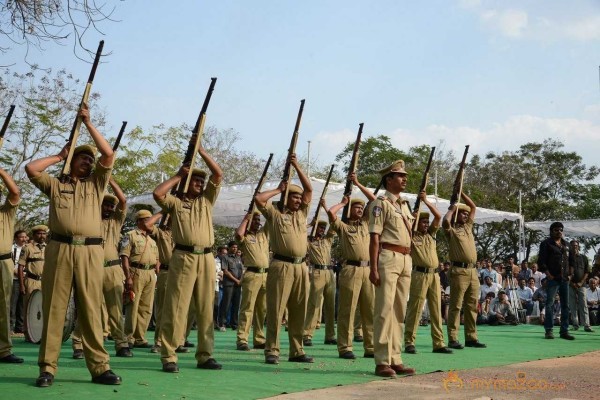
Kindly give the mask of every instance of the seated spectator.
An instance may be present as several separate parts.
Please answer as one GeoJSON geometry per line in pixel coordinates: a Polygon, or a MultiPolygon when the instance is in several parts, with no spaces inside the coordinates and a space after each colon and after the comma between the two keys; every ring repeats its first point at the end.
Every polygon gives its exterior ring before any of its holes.
{"type": "Polygon", "coordinates": [[[598,310],[600,302],[600,289],[598,289],[598,280],[595,278],[590,278],[588,282],[589,287],[586,290],[586,299],[589,313],[590,325],[599,325],[598,310]]]}
{"type": "Polygon", "coordinates": [[[484,260],[484,265],[483,263],[482,269],[480,273],[480,281],[483,283],[481,284],[485,283],[485,278],[488,276],[492,277],[491,278],[493,283],[497,283],[500,284],[501,282],[500,275],[492,266],[492,264],[490,260],[484,260]]]}
{"type": "Polygon", "coordinates": [[[528,279],[527,283],[527,287],[528,287],[532,290],[533,294],[538,288],[535,283],[535,279],[532,277],[528,279]]]}
{"type": "MultiPolygon", "coordinates": [[[[449,296],[443,288],[441,291],[441,312],[442,316],[443,324],[446,324],[448,312],[449,302],[449,296]]],[[[449,291],[449,287],[448,285],[448,289],[449,291]]]]}
{"type": "Polygon", "coordinates": [[[524,278],[520,278],[518,282],[518,287],[516,290],[517,297],[519,298],[520,303],[520,308],[526,310],[526,315],[530,316],[533,309],[533,292],[530,288],[526,286],[526,281],[524,278]]]}
{"type": "Polygon", "coordinates": [[[491,312],[491,304],[495,298],[495,292],[488,292],[485,297],[483,302],[478,303],[478,313],[476,323],[480,325],[483,324],[487,324],[489,321],[489,316],[491,312]]]}
{"type": "Polygon", "coordinates": [[[502,288],[498,283],[494,283],[491,276],[488,275],[484,277],[484,283],[480,288],[480,302],[486,301],[485,300],[488,293],[494,293],[494,298],[497,294],[502,288]]]}
{"type": "Polygon", "coordinates": [[[520,269],[516,275],[519,280],[521,279],[525,279],[527,281],[531,276],[532,278],[532,270],[528,268],[528,264],[527,261],[522,261],[520,269]]]}
{"type": "Polygon", "coordinates": [[[537,263],[532,263],[531,266],[531,278],[535,279],[535,284],[536,288],[542,287],[541,286],[541,280],[546,277],[546,275],[538,270],[538,266],[537,263]]]}
{"type": "Polygon", "coordinates": [[[498,291],[498,300],[491,304],[492,309],[488,317],[488,323],[491,325],[507,325],[509,324],[514,325],[518,325],[518,318],[514,311],[509,301],[505,291],[498,291]]]}

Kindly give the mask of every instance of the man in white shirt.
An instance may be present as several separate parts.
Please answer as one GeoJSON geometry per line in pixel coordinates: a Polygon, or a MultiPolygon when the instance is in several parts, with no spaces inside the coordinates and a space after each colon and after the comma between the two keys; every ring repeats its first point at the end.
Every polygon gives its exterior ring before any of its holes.
{"type": "Polygon", "coordinates": [[[496,296],[498,293],[498,291],[503,288],[497,283],[493,282],[491,276],[487,275],[484,279],[484,283],[480,288],[480,302],[484,301],[488,293],[492,292],[496,296]]]}
{"type": "Polygon", "coordinates": [[[517,295],[521,303],[521,308],[526,310],[526,315],[531,315],[533,308],[533,292],[530,288],[526,286],[526,281],[523,277],[518,282],[518,287],[516,290],[517,295]]]}
{"type": "Polygon", "coordinates": [[[541,286],[541,280],[546,277],[546,275],[538,270],[538,266],[537,263],[532,263],[531,266],[531,278],[535,279],[535,284],[536,288],[540,288],[541,286]]]}
{"type": "Polygon", "coordinates": [[[22,248],[29,240],[27,233],[23,230],[17,230],[13,235],[14,242],[12,248],[13,262],[14,260],[15,265],[13,273],[13,284],[10,303],[10,331],[20,337],[24,336],[24,316],[25,312],[23,295],[20,290],[20,285],[18,277],[18,262],[22,248]]]}
{"type": "Polygon", "coordinates": [[[599,321],[598,320],[598,310],[600,302],[600,289],[598,289],[598,280],[595,278],[591,278],[587,281],[589,286],[586,290],[586,299],[589,313],[590,325],[597,325],[599,321]]]}

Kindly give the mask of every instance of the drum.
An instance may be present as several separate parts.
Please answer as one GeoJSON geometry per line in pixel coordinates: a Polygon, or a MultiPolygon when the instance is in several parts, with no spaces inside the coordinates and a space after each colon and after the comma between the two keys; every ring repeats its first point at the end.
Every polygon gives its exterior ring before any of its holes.
{"type": "MultiPolygon", "coordinates": [[[[32,343],[40,343],[42,335],[43,326],[42,295],[41,290],[34,290],[30,296],[26,308],[26,315],[24,323],[25,333],[26,340],[32,343]]],[[[74,296],[71,294],[67,307],[62,338],[63,343],[64,342],[69,339],[71,334],[74,330],[76,318],[76,310],[74,296]]]]}
{"type": "Polygon", "coordinates": [[[41,341],[43,325],[42,300],[42,294],[41,290],[34,290],[29,297],[29,299],[26,308],[26,315],[24,319],[24,324],[25,338],[29,342],[38,344],[41,341]]]}

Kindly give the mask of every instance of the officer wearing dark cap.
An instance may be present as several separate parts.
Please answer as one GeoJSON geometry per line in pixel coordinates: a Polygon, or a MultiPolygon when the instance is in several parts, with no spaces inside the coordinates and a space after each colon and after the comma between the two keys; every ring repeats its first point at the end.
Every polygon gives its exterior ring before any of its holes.
{"type": "Polygon", "coordinates": [[[60,351],[66,311],[72,288],[76,291],[77,312],[83,338],[85,343],[84,352],[87,367],[92,376],[92,382],[112,385],[121,383],[121,378],[110,370],[108,354],[104,348],[100,313],[102,301],[103,260],[104,256],[101,217],[101,205],[114,160],[114,153],[110,145],[91,123],[88,107],[84,104],[79,115],[101,154],[94,170],[95,150],[90,146],[79,146],[73,151],[68,179],[63,181],[52,177],[44,170],[64,160],[68,157],[70,142],[58,154],[31,161],[25,168],[30,181],[50,199],[49,214],[49,227],[52,234],[45,253],[44,273],[42,277],[43,295],[43,327],[38,364],[41,371],[35,385],[46,388],[53,383],[60,351]]]}

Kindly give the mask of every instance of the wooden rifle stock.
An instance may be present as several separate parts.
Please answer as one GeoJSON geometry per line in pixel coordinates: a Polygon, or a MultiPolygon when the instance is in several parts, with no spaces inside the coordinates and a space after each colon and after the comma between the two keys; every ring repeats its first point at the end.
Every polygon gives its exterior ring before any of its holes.
{"type": "MultiPolygon", "coordinates": [[[[462,190],[464,171],[464,167],[465,169],[467,154],[468,156],[469,145],[466,145],[460,165],[455,180],[453,187],[453,191],[450,200],[450,208],[456,204],[460,201],[462,190]]],[[[454,218],[456,218],[457,214],[456,212],[454,218]]]]}
{"type": "Polygon", "coordinates": [[[127,121],[123,121],[122,124],[122,125],[117,137],[112,149],[114,153],[115,152],[116,152],[119,146],[127,124],[127,121]]]}
{"type": "Polygon", "coordinates": [[[413,213],[416,213],[416,218],[415,222],[413,226],[413,230],[417,230],[419,219],[419,213],[421,202],[420,196],[420,192],[425,191],[428,181],[429,173],[432,165],[433,159],[435,152],[435,147],[432,147],[431,150],[426,168],[422,178],[421,184],[419,189],[419,193],[417,196],[413,210],[413,213]]]}
{"type": "Polygon", "coordinates": [[[200,143],[203,135],[207,109],[217,80],[217,77],[211,78],[211,82],[206,96],[200,113],[194,128],[192,131],[192,135],[184,158],[183,165],[189,165],[189,173],[184,180],[182,179],[179,184],[176,191],[178,197],[182,197],[186,193],[188,189],[200,143]]]}
{"type": "Polygon", "coordinates": [[[291,179],[292,170],[291,169],[291,164],[289,160],[290,156],[295,153],[295,150],[297,143],[301,121],[305,103],[305,99],[302,99],[300,105],[293,133],[288,151],[288,155],[286,161],[282,178],[282,181],[285,181],[287,183],[285,191],[281,193],[280,199],[278,203],[278,208],[282,213],[287,203],[287,197],[289,190],[289,186],[291,179]]]}
{"type": "Polygon", "coordinates": [[[330,171],[329,172],[320,198],[316,209],[314,219],[313,217],[314,224],[312,227],[311,232],[309,236],[310,239],[313,239],[316,233],[316,231],[318,223],[318,219],[321,206],[321,201],[326,198],[325,197],[327,193],[328,186],[334,169],[335,165],[331,165],[330,171]]]}
{"type": "Polygon", "coordinates": [[[4,122],[0,131],[0,149],[2,146],[4,141],[4,137],[8,128],[11,119],[14,111],[15,109],[15,105],[11,105],[7,116],[4,121],[4,122]]]}
{"type": "Polygon", "coordinates": [[[79,112],[83,106],[88,101],[90,94],[97,67],[98,67],[104,44],[103,39],[99,44],[92,67],[82,98],[78,108],[76,117],[73,124],[68,141],[70,145],[69,151],[62,168],[60,179],[64,181],[70,173],[70,166],[80,131],[82,120],[79,116],[79,112]]]}
{"type": "Polygon", "coordinates": [[[273,153],[270,153],[269,157],[263,171],[258,183],[255,189],[251,200],[249,204],[248,211],[248,213],[252,213],[254,212],[255,204],[255,198],[256,196],[260,191],[263,185],[266,178],[267,173],[273,157],[273,153]]]}
{"type": "MultiPolygon", "coordinates": [[[[364,123],[360,123],[356,141],[355,140],[353,151],[349,169],[348,171],[348,175],[355,172],[357,167],[359,152],[359,150],[364,123]]],[[[346,184],[344,191],[344,196],[351,196],[353,187],[353,183],[351,179],[347,179],[346,184]]],[[[349,203],[344,206],[342,216],[342,221],[345,222],[349,219],[350,213],[350,201],[347,202],[349,203]]]]}

